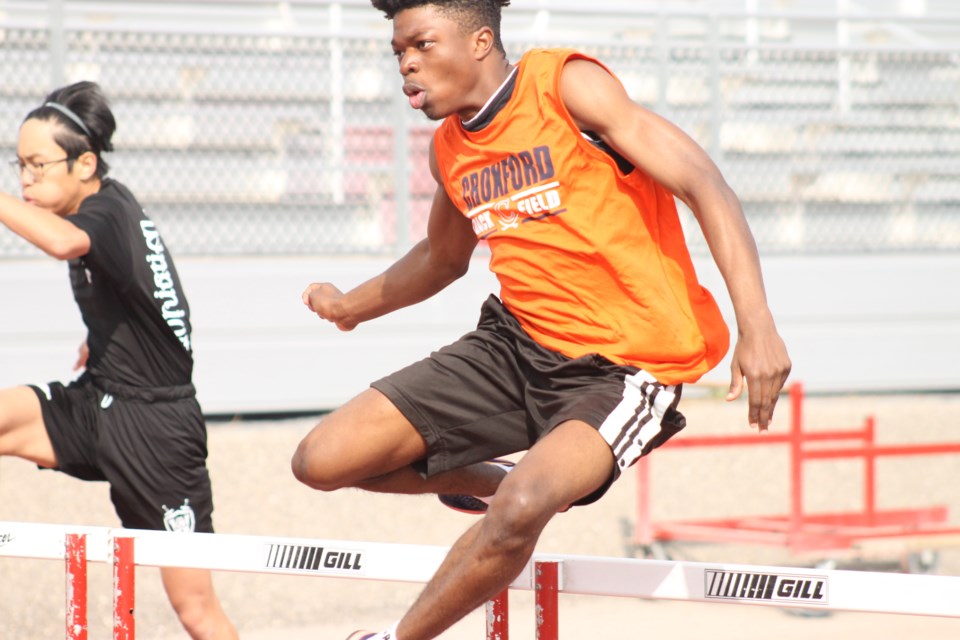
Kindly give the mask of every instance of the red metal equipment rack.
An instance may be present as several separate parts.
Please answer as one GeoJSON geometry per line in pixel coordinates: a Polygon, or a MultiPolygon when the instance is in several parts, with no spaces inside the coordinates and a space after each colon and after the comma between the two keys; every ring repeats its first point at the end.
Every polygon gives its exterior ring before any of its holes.
{"type": "Polygon", "coordinates": [[[791,423],[789,433],[779,433],[680,437],[669,440],[661,450],[700,447],[721,447],[782,444],[789,446],[790,507],[787,515],[737,517],[709,520],[654,522],[651,518],[650,460],[645,457],[637,464],[638,495],[633,547],[645,549],[648,554],[661,543],[687,541],[740,543],[784,546],[794,554],[851,551],[865,547],[870,541],[909,542],[913,549],[927,548],[947,542],[960,543],[960,527],[947,526],[948,510],[944,505],[915,509],[881,510],[876,507],[876,460],[881,457],[960,453],[960,443],[880,444],[875,443],[875,418],[869,415],[861,428],[804,431],[802,418],[803,388],[799,382],[790,386],[791,423]],[[831,513],[807,513],[804,509],[804,465],[810,461],[859,458],[863,463],[862,511],[831,513]]]}

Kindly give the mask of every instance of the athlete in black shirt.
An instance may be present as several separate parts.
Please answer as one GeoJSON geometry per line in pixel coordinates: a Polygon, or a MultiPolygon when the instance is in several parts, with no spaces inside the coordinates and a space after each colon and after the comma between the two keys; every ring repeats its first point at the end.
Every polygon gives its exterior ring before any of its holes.
{"type": "MultiPolygon", "coordinates": [[[[124,528],[212,532],[212,495],[206,464],[206,426],[191,382],[193,365],[189,309],[173,262],[157,230],[126,186],[106,177],[108,166],[100,154],[110,150],[116,120],[97,84],[82,81],[55,91],[25,118],[19,133],[17,159],[12,163],[20,178],[23,201],[0,192],[0,222],[51,256],[68,262],[71,286],[88,332],[76,366],[86,370],[66,387],[58,382],[0,390],[0,454],[17,456],[85,480],[109,481],[111,498],[124,528]]],[[[229,639],[238,637],[215,592],[209,570],[161,568],[162,583],[183,625],[193,639],[229,639]]]]}

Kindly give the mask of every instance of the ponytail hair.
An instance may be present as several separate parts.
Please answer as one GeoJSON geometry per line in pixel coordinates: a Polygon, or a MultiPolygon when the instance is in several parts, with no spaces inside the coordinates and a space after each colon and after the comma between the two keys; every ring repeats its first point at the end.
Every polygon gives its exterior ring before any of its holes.
{"type": "Polygon", "coordinates": [[[43,105],[33,110],[26,116],[25,120],[36,119],[44,121],[55,121],[63,126],[54,135],[55,142],[64,149],[71,161],[69,165],[72,169],[72,160],[89,151],[97,156],[97,166],[96,177],[102,179],[108,174],[109,166],[100,154],[114,150],[111,140],[116,128],[116,122],[107,99],[96,82],[82,81],[54,90],[45,99],[43,105]]]}

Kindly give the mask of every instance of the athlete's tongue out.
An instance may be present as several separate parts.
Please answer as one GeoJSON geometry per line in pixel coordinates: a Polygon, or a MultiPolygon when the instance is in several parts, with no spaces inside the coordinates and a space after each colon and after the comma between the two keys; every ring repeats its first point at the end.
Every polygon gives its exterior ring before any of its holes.
{"type": "Polygon", "coordinates": [[[413,82],[408,82],[403,85],[403,92],[408,98],[410,106],[414,109],[420,110],[424,105],[426,97],[426,91],[420,86],[413,82]]]}
{"type": "Polygon", "coordinates": [[[424,104],[426,96],[426,92],[422,90],[417,90],[408,94],[409,102],[411,107],[418,110],[422,108],[424,104]]]}

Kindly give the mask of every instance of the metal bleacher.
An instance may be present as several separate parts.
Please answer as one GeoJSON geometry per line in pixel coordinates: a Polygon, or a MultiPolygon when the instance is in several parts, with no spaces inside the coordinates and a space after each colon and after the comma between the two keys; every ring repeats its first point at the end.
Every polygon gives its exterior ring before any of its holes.
{"type": "MultiPolygon", "coordinates": [[[[58,33],[43,2],[0,2],[0,144],[0,152],[14,156],[16,124],[49,90],[55,78],[99,80],[111,97],[119,123],[112,165],[116,176],[133,187],[179,253],[196,255],[340,253],[394,254],[422,232],[433,186],[426,169],[425,151],[433,125],[405,108],[388,45],[389,24],[365,2],[306,0],[290,2],[61,2],[65,17],[58,33]],[[57,58],[57,34],[65,51],[57,58]]],[[[960,14],[951,2],[926,2],[923,16],[901,3],[778,2],[779,13],[762,2],[688,0],[668,3],[607,2],[590,5],[546,1],[507,8],[503,24],[512,60],[531,45],[573,45],[604,60],[616,71],[633,97],[679,124],[711,153],[739,195],[764,252],[960,250],[960,47],[944,26],[960,31],[960,14]]],[[[0,230],[0,257],[30,255],[33,251],[0,230]]],[[[16,190],[12,175],[4,175],[0,189],[16,190]]],[[[706,250],[696,234],[689,236],[695,250],[706,250]]]]}

